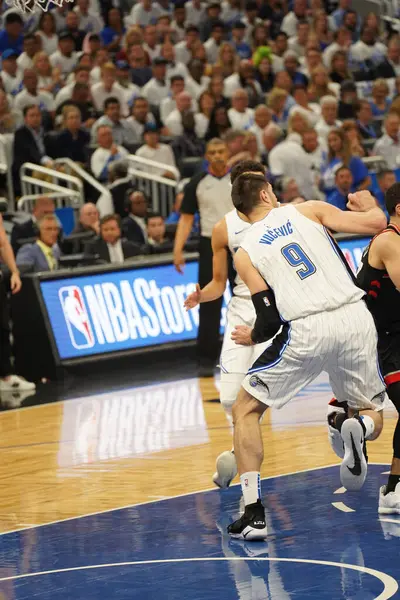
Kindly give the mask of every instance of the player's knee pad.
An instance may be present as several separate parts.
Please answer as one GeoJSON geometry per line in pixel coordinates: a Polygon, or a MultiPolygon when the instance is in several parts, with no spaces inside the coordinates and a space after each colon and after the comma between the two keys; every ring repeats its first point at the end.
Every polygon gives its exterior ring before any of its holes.
{"type": "Polygon", "coordinates": [[[244,374],[231,373],[227,373],[221,372],[220,387],[220,400],[226,413],[231,416],[232,412],[232,407],[236,400],[241,387],[241,385],[245,376],[244,374]]]}

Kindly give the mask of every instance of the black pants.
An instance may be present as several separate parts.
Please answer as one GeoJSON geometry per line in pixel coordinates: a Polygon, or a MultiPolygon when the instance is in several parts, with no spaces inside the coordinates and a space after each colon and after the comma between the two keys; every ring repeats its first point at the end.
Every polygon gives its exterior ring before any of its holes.
{"type": "MultiPolygon", "coordinates": [[[[214,301],[200,304],[199,317],[199,325],[197,341],[197,351],[199,364],[207,366],[210,365],[215,365],[220,353],[220,324],[221,316],[222,298],[214,301]]],[[[213,255],[211,243],[211,238],[201,237],[199,245],[199,270],[198,279],[201,289],[213,279],[213,269],[212,267],[213,255]]]]}
{"type": "Polygon", "coordinates": [[[13,372],[11,362],[11,352],[12,354],[10,339],[10,321],[9,300],[7,290],[8,289],[7,284],[3,279],[0,279],[0,377],[4,377],[11,374],[13,372]]]}

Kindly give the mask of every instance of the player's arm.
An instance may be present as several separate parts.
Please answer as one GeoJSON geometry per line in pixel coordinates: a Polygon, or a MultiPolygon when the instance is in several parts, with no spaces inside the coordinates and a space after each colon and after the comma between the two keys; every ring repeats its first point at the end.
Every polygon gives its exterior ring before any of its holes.
{"type": "MultiPolygon", "coordinates": [[[[265,281],[252,263],[248,254],[243,248],[240,248],[235,256],[235,266],[238,273],[251,292],[252,301],[256,311],[257,318],[250,336],[253,343],[260,343],[269,339],[275,335],[279,330],[282,324],[280,316],[276,306],[274,294],[268,287],[265,281]]],[[[245,342],[240,342],[240,338],[233,337],[237,343],[247,343],[245,342]]]]}
{"type": "Polygon", "coordinates": [[[187,310],[192,309],[200,303],[209,302],[220,298],[224,293],[228,276],[228,253],[227,249],[228,241],[228,234],[225,219],[223,219],[214,226],[211,239],[213,254],[213,279],[201,290],[197,283],[196,290],[186,298],[184,305],[187,310]]]}
{"type": "Polygon", "coordinates": [[[373,235],[379,232],[386,227],[387,223],[386,217],[382,210],[377,206],[375,199],[369,191],[361,191],[353,194],[349,194],[347,207],[350,211],[343,211],[325,202],[315,201],[310,201],[295,207],[305,216],[320,223],[326,227],[337,232],[373,235]]]}
{"type": "Polygon", "coordinates": [[[397,289],[400,290],[400,237],[392,234],[382,234],[382,236],[378,236],[374,242],[375,249],[391,280],[397,289]]]}

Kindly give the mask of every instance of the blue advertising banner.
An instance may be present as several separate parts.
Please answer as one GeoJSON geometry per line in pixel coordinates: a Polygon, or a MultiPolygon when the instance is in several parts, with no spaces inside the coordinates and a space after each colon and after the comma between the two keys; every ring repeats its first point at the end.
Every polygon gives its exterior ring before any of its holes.
{"type": "MultiPolygon", "coordinates": [[[[90,356],[195,339],[197,335],[198,321],[198,309],[186,312],[183,306],[184,298],[194,290],[197,279],[198,262],[188,262],[183,275],[178,274],[172,265],[166,265],[101,273],[40,282],[41,291],[48,314],[56,345],[61,360],[90,356]]],[[[344,240],[339,243],[351,267],[356,272],[364,249],[369,239],[344,240]]],[[[226,308],[230,298],[230,292],[228,287],[225,293],[221,324],[221,333],[224,329],[226,308]]]]}

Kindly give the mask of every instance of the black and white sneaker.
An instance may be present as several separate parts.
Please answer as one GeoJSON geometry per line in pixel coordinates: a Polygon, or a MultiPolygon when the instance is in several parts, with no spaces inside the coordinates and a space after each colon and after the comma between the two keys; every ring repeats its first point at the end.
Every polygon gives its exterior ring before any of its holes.
{"type": "Polygon", "coordinates": [[[365,428],[360,419],[356,417],[352,417],[344,422],[341,429],[341,435],[345,449],[344,458],[340,470],[340,476],[342,484],[348,491],[358,491],[363,485],[365,481],[367,473],[367,466],[365,442],[365,428]]]}
{"type": "Polygon", "coordinates": [[[260,500],[257,500],[257,502],[246,506],[244,514],[235,522],[228,526],[227,530],[230,536],[237,539],[242,539],[247,541],[264,540],[267,538],[267,527],[265,517],[265,509],[260,500]]]}

